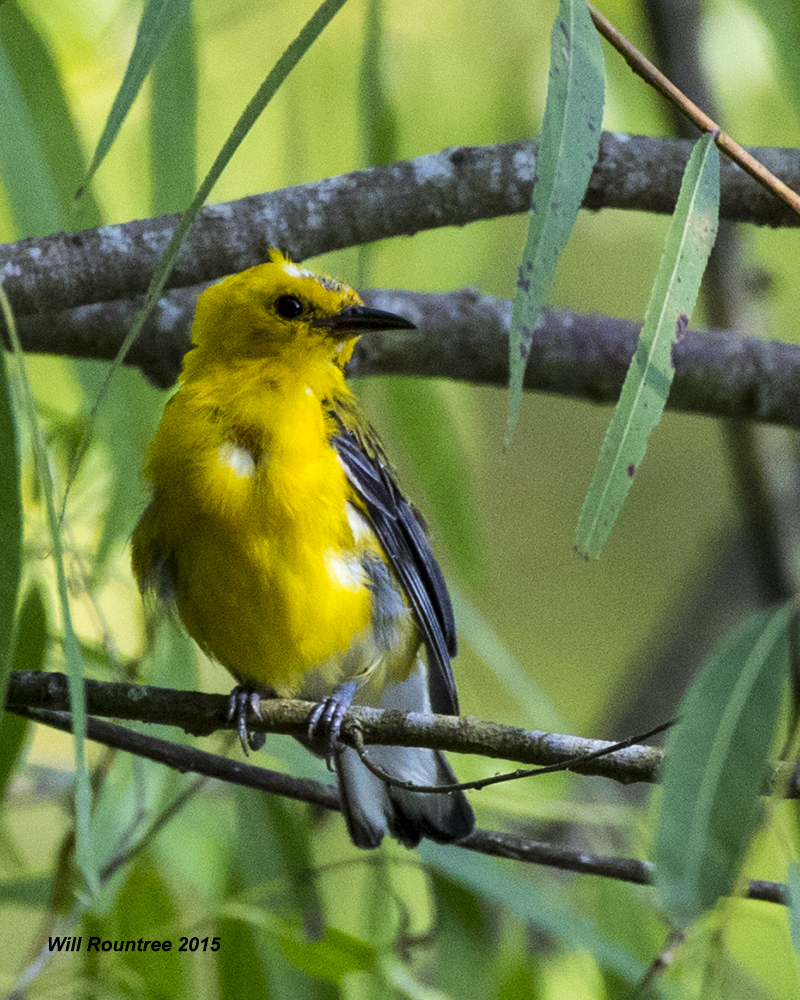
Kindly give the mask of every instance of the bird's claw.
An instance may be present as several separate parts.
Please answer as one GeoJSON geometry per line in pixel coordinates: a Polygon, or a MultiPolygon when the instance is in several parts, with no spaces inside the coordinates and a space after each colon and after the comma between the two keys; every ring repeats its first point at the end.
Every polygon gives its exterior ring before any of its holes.
{"type": "Polygon", "coordinates": [[[266,744],[266,733],[248,731],[248,712],[263,722],[260,710],[260,694],[245,686],[238,685],[231,691],[227,716],[228,723],[235,719],[240,742],[245,756],[249,756],[249,750],[258,751],[266,744]]]}
{"type": "Polygon", "coordinates": [[[324,745],[327,759],[329,763],[341,746],[339,738],[344,717],[351,704],[356,688],[356,681],[350,681],[343,685],[317,705],[309,718],[308,735],[310,740],[324,745]]]}

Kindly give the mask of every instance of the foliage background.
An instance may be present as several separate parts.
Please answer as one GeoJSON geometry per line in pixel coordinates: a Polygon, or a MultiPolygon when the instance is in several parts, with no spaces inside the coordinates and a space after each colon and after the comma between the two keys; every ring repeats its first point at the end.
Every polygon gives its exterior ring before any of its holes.
{"type": "MultiPolygon", "coordinates": [[[[0,987],[8,990],[50,933],[137,937],[221,936],[221,952],[160,957],[57,955],[33,982],[31,996],[69,991],[79,979],[90,995],[227,996],[243,979],[268,996],[620,997],[664,942],[651,890],[571,877],[431,848],[414,855],[392,844],[371,856],[352,849],[339,819],[313,816],[304,807],[211,786],[201,789],[140,858],[112,880],[78,926],[65,931],[48,922],[48,892],[68,889],[70,740],[39,727],[32,737],[5,800],[0,829],[0,987]]],[[[691,672],[725,629],[758,602],[726,447],[715,421],[667,413],[601,562],[586,564],[572,552],[574,526],[610,412],[584,403],[528,393],[512,447],[502,450],[507,404],[502,390],[388,378],[363,382],[356,388],[395,458],[407,490],[432,518],[435,547],[454,586],[463,647],[455,667],[464,713],[520,725],[614,739],[669,717],[691,672]]],[[[0,9],[0,57],[18,76],[37,65],[40,90],[19,86],[43,153],[39,172],[6,145],[0,153],[0,240],[136,218],[183,208],[255,88],[316,5],[194,0],[192,22],[164,54],[83,203],[71,204],[132,51],[141,6],[130,2],[7,1],[0,9]],[[49,59],[57,76],[47,81],[37,60],[49,59]],[[47,159],[48,136],[57,136],[58,159],[47,159]],[[51,99],[56,84],[64,89],[64,108],[51,99]]],[[[211,198],[220,201],[461,144],[487,144],[533,135],[541,125],[554,3],[351,0],[286,84],[227,169],[211,198]]],[[[119,371],[69,499],[65,529],[76,622],[92,675],[224,691],[230,681],[166,626],[147,648],[140,603],[128,569],[128,540],[146,498],[137,473],[166,397],[132,371],[119,371]]],[[[798,119],[787,66],[771,32],[779,2],[710,0],[701,6],[700,57],[726,129],[744,144],[798,145],[798,119]]],[[[321,257],[312,264],[355,284],[435,291],[470,285],[511,298],[527,219],[516,217],[420,234],[321,257]]],[[[641,792],[602,787],[597,780],[559,777],[489,789],[473,797],[480,825],[642,858],[651,850],[652,808],[641,792]]],[[[738,900],[697,929],[669,976],[686,995],[795,996],[798,970],[783,909],[738,900]]],[[[668,219],[605,210],[581,215],[551,291],[550,304],[641,320],[668,219]]],[[[800,233],[744,229],[741,234],[748,295],[741,332],[795,341],[794,270],[800,233]]],[[[28,363],[61,492],[79,431],[105,371],[101,364],[31,356],[28,363]]],[[[93,750],[99,792],[96,823],[105,852],[170,801],[190,780],[93,750]]],[[[606,48],[608,83],[604,129],[662,135],[672,129],[661,102],[606,48]]],[[[44,600],[47,667],[63,668],[43,508],[26,464],[26,585],[44,600]]],[[[764,878],[784,878],[786,846],[795,835],[786,819],[757,841],[745,869],[764,878]]],[[[616,0],[602,10],[646,52],[652,48],[641,3],[616,0]]],[[[263,763],[320,776],[321,766],[290,741],[272,737],[263,763]]],[[[491,763],[456,759],[463,779],[494,772],[491,763]]],[[[29,648],[43,635],[42,610],[31,597],[29,648]]]]}

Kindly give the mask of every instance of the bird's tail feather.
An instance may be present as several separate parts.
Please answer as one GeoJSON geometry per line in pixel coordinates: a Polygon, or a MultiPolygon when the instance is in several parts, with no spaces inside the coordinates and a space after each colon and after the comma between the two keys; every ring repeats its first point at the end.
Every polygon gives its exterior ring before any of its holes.
{"type": "MultiPolygon", "coordinates": [[[[337,756],[336,764],[343,811],[351,837],[356,845],[363,848],[376,848],[387,832],[409,847],[415,847],[423,836],[441,843],[457,840],[471,833],[474,825],[474,814],[463,792],[425,793],[400,789],[386,784],[366,768],[354,750],[345,747],[337,756]]],[[[367,751],[370,759],[377,767],[398,778],[425,786],[454,784],[457,779],[442,752],[429,749],[391,746],[370,746],[367,751]]],[[[383,693],[381,707],[403,711],[430,712],[425,665],[419,660],[406,681],[389,687],[383,693]]]]}

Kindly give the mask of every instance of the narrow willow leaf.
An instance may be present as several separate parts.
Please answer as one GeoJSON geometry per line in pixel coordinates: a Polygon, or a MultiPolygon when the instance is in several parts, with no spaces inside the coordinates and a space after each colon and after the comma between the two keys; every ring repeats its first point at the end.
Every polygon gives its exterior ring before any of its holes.
{"type": "MultiPolygon", "coordinates": [[[[41,670],[44,665],[48,640],[47,627],[47,614],[41,589],[33,585],[25,598],[20,611],[16,635],[16,644],[12,664],[13,670],[41,670]]],[[[11,777],[16,767],[18,758],[23,747],[31,724],[28,720],[9,712],[0,718],[0,800],[2,800],[11,777]]],[[[5,701],[5,689],[4,685],[0,709],[5,701]]]]}
{"type": "MultiPolygon", "coordinates": [[[[259,980],[276,985],[269,995],[324,1000],[332,995],[321,981],[307,978],[292,962],[301,955],[284,954],[284,945],[295,940],[301,952],[302,927],[323,927],[325,922],[316,880],[308,878],[306,873],[313,869],[314,859],[311,825],[307,812],[300,804],[275,797],[248,795],[245,789],[235,789],[235,852],[226,869],[228,873],[228,901],[219,911],[219,918],[246,922],[250,927],[228,923],[225,929],[233,932],[232,947],[240,953],[247,969],[254,966],[259,969],[259,980]],[[264,906],[265,887],[279,885],[281,891],[268,890],[268,905],[264,906]]],[[[222,995],[236,995],[241,986],[241,969],[231,964],[230,955],[220,963],[221,980],[231,988],[222,995]]]]}
{"type": "Polygon", "coordinates": [[[390,163],[399,158],[398,147],[399,124],[389,94],[388,82],[389,76],[385,58],[386,40],[386,30],[384,22],[384,0],[369,0],[366,5],[358,90],[359,124],[361,135],[362,159],[366,166],[390,163]]]}
{"type": "Polygon", "coordinates": [[[49,901],[52,882],[52,877],[49,873],[44,875],[27,875],[0,881],[0,900],[4,905],[15,904],[31,908],[46,907],[49,901]]]}
{"type": "Polygon", "coordinates": [[[789,669],[788,626],[792,609],[787,604],[776,611],[758,611],[737,624],[720,642],[702,666],[685,697],[679,711],[680,721],[669,734],[663,773],[663,793],[655,844],[656,882],[665,914],[675,927],[684,928],[734,888],[741,862],[759,815],[759,799],[769,767],[769,758],[789,669]]]}
{"type": "Polygon", "coordinates": [[[375,965],[376,957],[374,947],[350,934],[328,925],[325,929],[323,940],[306,941],[301,940],[299,935],[290,931],[279,937],[279,945],[286,958],[299,970],[309,976],[338,983],[349,973],[372,969],[375,965]]]}
{"type": "Polygon", "coordinates": [[[17,427],[3,350],[0,354],[0,551],[2,555],[0,562],[0,726],[2,722],[8,678],[12,665],[12,652],[14,640],[14,624],[22,564],[22,542],[23,524],[17,427]]]}
{"type": "MultiPolygon", "coordinates": [[[[180,919],[178,899],[169,889],[162,873],[162,867],[155,865],[150,857],[140,855],[128,869],[125,882],[115,901],[103,915],[103,925],[110,937],[125,941],[156,937],[159,929],[165,926],[175,926],[180,919]]],[[[192,995],[191,971],[177,948],[173,947],[169,952],[158,952],[158,961],[142,962],[139,954],[128,950],[120,955],[121,964],[128,967],[128,976],[135,977],[138,995],[145,997],[176,997],[192,995]]]]}
{"type": "Polygon", "coordinates": [[[54,220],[60,219],[58,194],[48,167],[35,122],[26,103],[2,42],[0,42],[0,133],[3,137],[0,147],[0,174],[12,214],[21,236],[39,236],[54,231],[54,220]]]}
{"type": "Polygon", "coordinates": [[[197,127],[198,66],[194,19],[190,13],[177,25],[170,41],[164,48],[152,71],[150,127],[151,137],[151,209],[154,216],[183,210],[191,201],[197,185],[197,160],[196,149],[197,127]]]}
{"type": "Polygon", "coordinates": [[[14,223],[20,235],[41,235],[63,229],[87,228],[101,224],[101,214],[91,196],[85,197],[77,213],[73,199],[74,191],[86,169],[81,139],[78,134],[52,52],[19,4],[7,4],[0,15],[0,42],[3,58],[7,63],[0,72],[13,74],[14,86],[5,77],[1,88],[0,117],[2,121],[0,153],[5,184],[14,223]],[[24,105],[24,110],[14,110],[18,100],[24,105]],[[29,128],[35,130],[33,137],[24,131],[29,128]],[[16,172],[8,166],[17,163],[16,172]]]}
{"type": "Polygon", "coordinates": [[[631,954],[625,943],[617,937],[610,939],[599,933],[594,923],[584,915],[568,895],[557,895],[543,883],[534,882],[516,867],[502,865],[497,859],[479,855],[468,856],[464,851],[454,851],[424,839],[417,850],[422,863],[470,890],[489,907],[499,906],[527,925],[559,940],[566,949],[587,952],[604,968],[613,971],[628,984],[637,982],[645,972],[646,963],[631,954]]]}
{"type": "MultiPolygon", "coordinates": [[[[98,224],[100,215],[92,199],[87,197],[79,220],[71,212],[70,191],[83,170],[82,151],[55,64],[46,45],[18,5],[9,5],[0,18],[0,90],[5,98],[0,103],[0,124],[5,141],[0,146],[0,163],[16,229],[25,234],[49,233],[79,221],[84,225],[98,224]]],[[[13,364],[20,388],[19,398],[24,404],[24,418],[28,424],[50,524],[64,624],[66,658],[73,712],[76,769],[75,798],[78,861],[89,887],[97,886],[97,872],[90,841],[90,815],[91,795],[84,755],[85,712],[79,647],[71,624],[59,529],[44,440],[25,371],[21,350],[5,296],[0,295],[6,326],[13,345],[13,364]]],[[[26,609],[23,605],[15,666],[26,653],[22,643],[35,642],[36,628],[44,628],[44,609],[27,609],[32,618],[26,624],[26,609]]],[[[24,739],[24,729],[14,723],[0,735],[9,739],[5,748],[10,758],[24,739]]],[[[30,660],[23,666],[33,669],[30,660]]]]}
{"type": "Polygon", "coordinates": [[[75,754],[75,792],[76,854],[78,865],[91,892],[95,893],[100,885],[96,858],[91,846],[91,791],[85,756],[86,710],[80,648],[72,623],[60,525],[56,510],[54,491],[44,433],[38,419],[32,390],[26,374],[24,358],[10,305],[0,282],[0,307],[10,342],[20,398],[23,402],[25,418],[33,445],[35,464],[45,506],[55,567],[62,620],[64,656],[67,668],[75,754]]]}
{"type": "Polygon", "coordinates": [[[597,559],[611,530],[645,454],[649,435],[661,419],[674,374],[671,353],[673,344],[683,335],[695,304],[700,284],[717,232],[719,197],[719,156],[711,135],[705,135],[696,144],[687,166],[646,311],[638,345],[630,364],[620,397],[608,427],[576,527],[576,548],[580,552],[597,559]]]}
{"type": "Polygon", "coordinates": [[[83,184],[77,193],[79,197],[96,172],[111,147],[155,60],[163,46],[168,42],[176,28],[188,16],[191,0],[149,0],[140,23],[134,48],[124,74],[122,82],[113,103],[83,184]]]}
{"type": "Polygon", "coordinates": [[[510,384],[507,444],[511,438],[517,422],[522,398],[523,377],[536,323],[559,258],[573,227],[598,155],[603,113],[605,73],[601,45],[584,0],[560,0],[559,11],[551,33],[551,58],[547,97],[539,145],[527,240],[519,272],[510,333],[510,384]]]}

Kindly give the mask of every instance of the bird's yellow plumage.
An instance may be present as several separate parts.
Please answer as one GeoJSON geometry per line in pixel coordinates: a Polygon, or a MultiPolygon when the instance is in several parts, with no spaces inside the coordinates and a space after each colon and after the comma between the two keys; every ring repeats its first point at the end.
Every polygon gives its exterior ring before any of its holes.
{"type": "MultiPolygon", "coordinates": [[[[193,331],[194,348],[185,357],[180,388],[167,405],[145,469],[154,494],[133,536],[133,568],[141,587],[175,603],[189,634],[248,690],[327,701],[322,721],[335,741],[339,718],[349,701],[419,710],[457,711],[449,657],[456,644],[446,589],[417,519],[396,486],[375,432],[360,414],[342,373],[359,335],[370,330],[412,326],[400,317],[366,308],[352,288],[306,270],[273,250],[269,261],[211,287],[199,297],[193,331]],[[427,679],[417,653],[423,640],[428,647],[431,676],[427,679]]],[[[352,751],[338,748],[335,757],[345,813],[353,840],[361,846],[375,846],[387,830],[411,845],[423,834],[445,841],[465,834],[472,826],[472,813],[461,793],[427,796],[388,789],[367,772],[352,751]]],[[[375,747],[387,770],[426,784],[452,782],[452,773],[440,753],[375,747]]]]}

